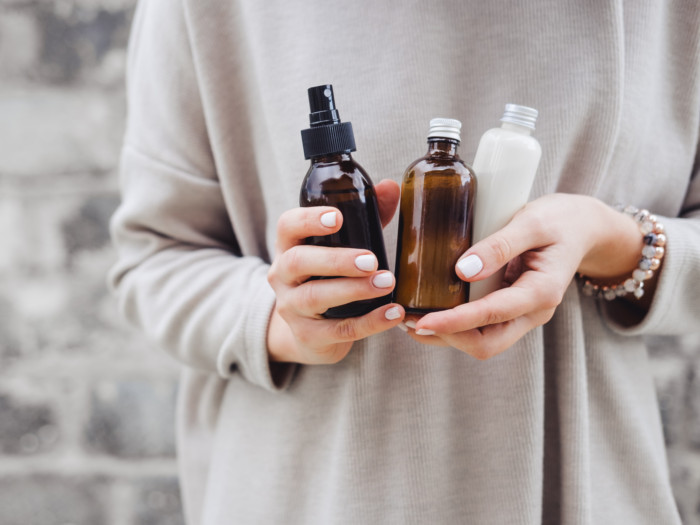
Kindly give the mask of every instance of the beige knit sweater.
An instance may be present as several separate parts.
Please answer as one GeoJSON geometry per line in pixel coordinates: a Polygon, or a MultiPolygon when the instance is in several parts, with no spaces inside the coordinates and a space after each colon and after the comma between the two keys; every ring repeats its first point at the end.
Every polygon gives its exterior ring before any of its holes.
{"type": "MultiPolygon", "coordinates": [[[[129,121],[122,162],[123,202],[111,224],[120,258],[110,277],[125,315],[183,365],[177,432],[183,494],[190,524],[670,524],[679,522],[669,484],[661,426],[643,335],[697,331],[700,308],[700,183],[697,176],[700,111],[700,10],[694,0],[565,2],[546,0],[525,2],[333,0],[150,0],[138,3],[128,69],[129,121]],[[463,121],[462,157],[471,160],[481,133],[497,124],[505,102],[524,104],[541,110],[536,133],[544,152],[532,196],[558,191],[594,195],[606,202],[632,203],[658,213],[668,232],[668,250],[653,305],[642,322],[624,329],[614,323],[572,283],[553,319],[496,358],[481,363],[456,350],[422,346],[397,329],[356,343],[346,360],[331,366],[290,366],[280,387],[271,380],[265,348],[266,323],[276,298],[266,281],[279,214],[297,205],[300,183],[307,168],[298,131],[308,125],[307,87],[332,82],[343,120],[353,122],[358,148],[355,157],[375,179],[399,180],[406,165],[424,153],[428,119],[439,115],[463,121]]],[[[397,226],[395,221],[384,230],[389,255],[394,253],[397,226]]]]}

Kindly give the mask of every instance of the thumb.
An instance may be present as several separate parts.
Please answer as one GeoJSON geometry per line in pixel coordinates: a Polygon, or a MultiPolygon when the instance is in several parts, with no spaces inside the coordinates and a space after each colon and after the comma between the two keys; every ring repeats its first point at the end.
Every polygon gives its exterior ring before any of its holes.
{"type": "Polygon", "coordinates": [[[381,181],[374,186],[377,198],[380,219],[383,227],[385,227],[390,221],[394,215],[400,199],[400,186],[393,180],[386,179],[381,181]]]}
{"type": "Polygon", "coordinates": [[[519,221],[513,220],[505,227],[475,244],[461,256],[456,265],[457,274],[464,281],[478,281],[490,276],[506,265],[510,261],[524,252],[539,246],[533,246],[532,232],[528,233],[519,221]]]}

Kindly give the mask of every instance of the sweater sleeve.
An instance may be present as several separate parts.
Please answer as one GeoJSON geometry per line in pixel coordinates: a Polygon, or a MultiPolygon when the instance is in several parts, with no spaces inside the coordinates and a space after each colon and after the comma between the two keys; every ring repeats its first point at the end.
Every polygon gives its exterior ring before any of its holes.
{"type": "Polygon", "coordinates": [[[664,225],[667,237],[664,260],[660,272],[656,290],[648,311],[644,314],[636,316],[636,322],[624,322],[620,319],[635,319],[635,315],[620,311],[631,306],[616,300],[602,306],[609,326],[616,332],[631,335],[681,335],[698,331],[700,316],[700,153],[696,153],[696,160],[682,209],[678,217],[659,217],[659,221],[664,225]]]}
{"type": "Polygon", "coordinates": [[[266,279],[269,263],[258,257],[241,255],[222,193],[207,133],[207,127],[188,39],[186,19],[180,3],[167,0],[150,0],[138,4],[130,42],[127,77],[129,114],[120,170],[122,202],[112,219],[111,234],[119,256],[109,275],[109,284],[118,297],[120,308],[128,320],[138,327],[152,340],[185,365],[227,378],[238,372],[251,382],[271,390],[284,389],[289,383],[296,367],[289,365],[273,379],[268,361],[266,343],[267,323],[276,298],[266,279]]]}

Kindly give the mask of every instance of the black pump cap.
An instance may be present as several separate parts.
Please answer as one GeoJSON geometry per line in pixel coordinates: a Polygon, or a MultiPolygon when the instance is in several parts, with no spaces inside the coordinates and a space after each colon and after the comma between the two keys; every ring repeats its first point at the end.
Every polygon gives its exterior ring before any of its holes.
{"type": "Polygon", "coordinates": [[[356,150],[351,122],[341,122],[335,103],[332,85],[326,84],[308,89],[310,112],[309,118],[311,128],[301,131],[303,148],[306,159],[327,155],[348,152],[356,150]]]}
{"type": "Polygon", "coordinates": [[[321,125],[340,123],[340,118],[335,103],[332,85],[324,85],[315,87],[308,88],[308,94],[310,109],[310,125],[313,127],[321,125]]]}

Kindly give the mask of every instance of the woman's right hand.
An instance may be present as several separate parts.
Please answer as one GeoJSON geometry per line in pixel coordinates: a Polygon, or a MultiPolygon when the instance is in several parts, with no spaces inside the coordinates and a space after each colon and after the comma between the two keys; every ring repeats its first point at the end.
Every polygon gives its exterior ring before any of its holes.
{"type": "MultiPolygon", "coordinates": [[[[329,308],[360,300],[381,297],[391,293],[396,282],[390,271],[377,271],[377,258],[368,250],[345,248],[331,248],[303,244],[306,237],[327,235],[337,232],[342,225],[343,217],[338,209],[330,207],[292,208],[280,217],[277,228],[276,256],[268,273],[268,280],[278,298],[268,326],[267,343],[270,361],[309,364],[329,364],[338,362],[346,356],[355,341],[397,326],[404,317],[404,309],[396,304],[384,305],[363,316],[343,319],[326,319],[321,316],[329,308]],[[338,277],[334,279],[307,280],[312,276],[338,277]]],[[[382,225],[386,225],[394,214],[399,198],[399,187],[394,181],[383,181],[375,186],[382,225]]]]}

